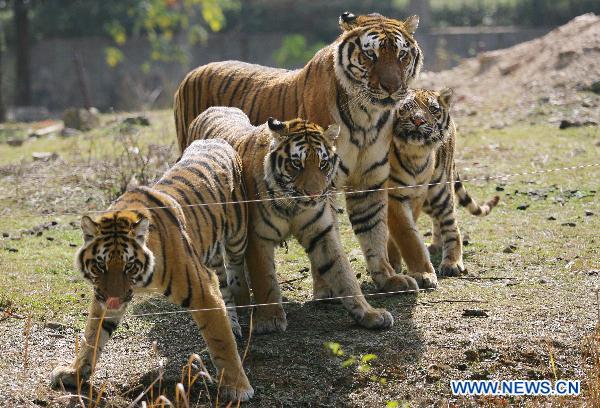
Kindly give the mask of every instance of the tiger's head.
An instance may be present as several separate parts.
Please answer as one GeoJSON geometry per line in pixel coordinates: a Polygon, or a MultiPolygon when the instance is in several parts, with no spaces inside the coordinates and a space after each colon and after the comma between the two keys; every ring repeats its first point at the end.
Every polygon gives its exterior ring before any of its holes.
{"type": "Polygon", "coordinates": [[[453,92],[450,88],[446,88],[438,92],[430,90],[420,89],[415,90],[413,95],[403,103],[401,107],[397,109],[393,127],[393,139],[395,144],[401,144],[424,147],[433,147],[443,142],[449,134],[450,120],[450,109],[452,104],[453,92]]]}
{"type": "Polygon", "coordinates": [[[419,20],[418,16],[413,16],[403,21],[385,17],[379,14],[373,14],[357,16],[346,11],[340,17],[339,22],[343,32],[336,44],[335,61],[335,72],[337,78],[348,93],[358,99],[367,99],[370,103],[382,106],[392,106],[404,99],[411,83],[418,75],[422,65],[423,55],[421,50],[413,35],[418,26],[419,20]]]}
{"type": "Polygon", "coordinates": [[[136,212],[128,211],[117,211],[105,214],[94,220],[87,215],[82,217],[81,224],[84,239],[84,243],[77,253],[75,259],[75,266],[93,286],[95,298],[108,309],[119,309],[132,298],[133,288],[144,286],[151,278],[154,267],[154,257],[151,251],[147,248],[146,243],[150,224],[149,219],[136,212]]]}
{"type": "Polygon", "coordinates": [[[341,128],[335,124],[331,125],[325,130],[316,124],[299,119],[282,122],[270,117],[267,124],[273,139],[270,152],[265,160],[265,176],[270,190],[281,196],[293,198],[296,203],[303,207],[313,207],[325,199],[326,195],[333,187],[333,183],[338,167],[338,157],[336,153],[335,141],[339,134],[341,128]]]}

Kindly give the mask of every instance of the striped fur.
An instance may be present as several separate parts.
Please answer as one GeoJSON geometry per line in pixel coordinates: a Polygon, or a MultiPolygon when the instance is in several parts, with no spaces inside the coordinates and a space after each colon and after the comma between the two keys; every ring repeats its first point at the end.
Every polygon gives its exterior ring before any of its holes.
{"type": "Polygon", "coordinates": [[[397,189],[388,191],[389,203],[388,221],[390,229],[390,240],[387,246],[391,261],[395,268],[400,269],[401,258],[405,261],[409,274],[425,280],[424,285],[434,287],[437,283],[437,278],[426,248],[416,227],[416,222],[421,210],[431,215],[434,233],[434,243],[430,249],[443,248],[443,259],[439,269],[440,275],[455,275],[464,270],[460,233],[455,216],[455,190],[461,204],[465,206],[475,215],[487,215],[500,198],[496,197],[483,206],[478,206],[471,198],[455,176],[454,158],[456,130],[450,114],[452,99],[452,90],[446,89],[439,92],[417,89],[413,98],[397,111],[394,127],[393,145],[390,153],[391,171],[388,187],[397,189]],[[412,185],[419,185],[419,187],[403,188],[412,185]]]}
{"type": "Polygon", "coordinates": [[[391,315],[385,310],[372,308],[362,296],[359,285],[344,254],[331,205],[326,194],[331,191],[339,160],[334,144],[339,132],[339,126],[333,125],[326,130],[313,123],[298,119],[282,122],[272,119],[258,127],[252,126],[244,112],[236,108],[213,107],[206,110],[191,123],[188,134],[189,139],[221,138],[227,141],[235,148],[242,159],[244,179],[249,200],[262,199],[270,201],[249,202],[249,229],[246,262],[256,303],[274,304],[257,308],[253,324],[255,333],[283,331],[287,328],[286,316],[281,303],[281,295],[275,272],[274,250],[290,235],[296,237],[309,256],[314,272],[330,286],[334,294],[340,296],[353,296],[343,300],[344,306],[358,323],[368,328],[388,328],[394,323],[391,315]]]}
{"type": "MultiPolygon", "coordinates": [[[[257,125],[265,122],[272,115],[286,121],[299,116],[325,128],[332,123],[340,124],[341,132],[337,144],[337,151],[340,161],[336,186],[360,190],[370,190],[383,187],[389,175],[388,151],[391,138],[392,110],[406,97],[409,84],[418,76],[422,63],[422,53],[413,36],[418,24],[418,17],[414,16],[402,21],[374,14],[360,16],[344,13],[340,18],[342,33],[336,41],[321,50],[300,70],[290,71],[233,61],[220,62],[204,65],[190,72],[181,83],[175,95],[174,110],[179,147],[182,151],[189,142],[188,126],[199,113],[212,106],[225,106],[238,107],[247,114],[252,124],[257,125]]],[[[367,268],[379,288],[386,290],[402,290],[417,287],[414,279],[396,275],[388,260],[386,246],[388,235],[386,220],[387,205],[385,191],[347,195],[347,206],[352,226],[367,260],[367,268]]]]}
{"type": "Polygon", "coordinates": [[[219,288],[225,286],[209,268],[214,265],[222,268],[223,252],[232,275],[239,276],[247,241],[247,207],[243,204],[222,205],[210,203],[241,201],[244,197],[240,158],[228,144],[221,140],[195,142],[185,152],[181,160],[175,165],[152,187],[141,187],[124,194],[103,214],[94,220],[86,216],[81,219],[85,242],[76,255],[76,266],[93,286],[95,293],[85,329],[85,341],[74,361],[67,367],[58,366],[52,373],[53,384],[75,385],[76,378],[88,379],[94,366],[93,360],[95,339],[98,335],[97,358],[118,325],[135,291],[148,291],[161,293],[172,302],[190,310],[203,335],[212,359],[223,379],[222,394],[228,400],[247,400],[252,397],[253,391],[243,370],[219,288]],[[100,325],[98,318],[105,313],[106,317],[100,325]],[[194,310],[205,308],[214,310],[202,312],[194,310]]]}

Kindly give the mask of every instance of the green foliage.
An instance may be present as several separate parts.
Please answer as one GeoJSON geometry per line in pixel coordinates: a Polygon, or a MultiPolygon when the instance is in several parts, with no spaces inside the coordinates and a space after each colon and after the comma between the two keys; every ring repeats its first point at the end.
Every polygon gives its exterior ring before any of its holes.
{"type": "MultiPolygon", "coordinates": [[[[352,355],[347,358],[340,363],[342,368],[349,368],[354,367],[357,372],[364,374],[371,372],[372,368],[370,362],[378,358],[375,354],[366,354],[360,357],[352,355]]],[[[325,342],[324,347],[335,357],[341,357],[345,355],[345,353],[340,344],[335,342],[325,342]]],[[[369,381],[385,385],[387,384],[387,379],[373,374],[368,377],[369,381]]]]}
{"type": "MultiPolygon", "coordinates": [[[[175,43],[174,37],[181,30],[187,31],[187,42],[192,45],[206,39],[209,31],[220,31],[224,26],[225,22],[224,9],[235,9],[238,5],[237,0],[147,0],[135,2],[127,10],[127,15],[132,18],[133,24],[130,30],[134,35],[147,37],[151,46],[149,61],[175,62],[186,63],[187,55],[180,44],[175,43]]],[[[117,20],[112,20],[105,24],[105,30],[119,47],[124,45],[127,38],[127,29],[117,20]]],[[[115,58],[115,51],[107,52],[107,64],[112,67],[116,66],[121,60],[115,58]]],[[[148,71],[148,61],[142,70],[148,71]]]]}
{"type": "Polygon", "coordinates": [[[319,42],[309,45],[305,37],[300,34],[292,34],[284,37],[281,47],[272,54],[278,66],[287,68],[294,67],[300,67],[306,64],[307,61],[311,59],[316,52],[325,46],[325,43],[319,42]]]}

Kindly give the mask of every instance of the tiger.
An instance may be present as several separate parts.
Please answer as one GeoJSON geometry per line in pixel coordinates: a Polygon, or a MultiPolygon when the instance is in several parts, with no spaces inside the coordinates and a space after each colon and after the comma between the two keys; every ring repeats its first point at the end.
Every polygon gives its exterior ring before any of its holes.
{"type": "MultiPolygon", "coordinates": [[[[179,148],[182,152],[189,140],[188,127],[197,115],[211,106],[227,106],[239,108],[248,115],[253,126],[263,124],[271,116],[284,120],[300,117],[325,128],[334,122],[342,128],[336,145],[340,164],[335,184],[340,188],[351,188],[355,193],[345,195],[347,210],[353,230],[365,255],[367,270],[378,288],[387,291],[417,290],[418,286],[413,277],[396,274],[389,261],[387,251],[388,230],[386,223],[387,204],[386,193],[382,189],[389,175],[388,151],[391,140],[391,129],[394,109],[407,95],[408,86],[418,75],[422,66],[423,54],[414,36],[419,22],[418,16],[412,16],[403,21],[385,17],[379,14],[356,15],[346,11],[338,18],[342,33],[333,43],[320,50],[302,69],[289,71],[236,61],[215,62],[193,69],[181,82],[174,96],[174,113],[179,148]]],[[[318,296],[328,297],[326,290],[318,296]]]]}
{"type": "Polygon", "coordinates": [[[330,196],[335,190],[334,180],[339,163],[335,144],[341,128],[334,123],[325,130],[316,124],[298,118],[283,122],[270,117],[264,124],[255,127],[240,109],[228,107],[211,107],[204,111],[191,123],[187,133],[189,144],[198,139],[217,138],[225,140],[235,148],[242,160],[244,181],[247,191],[249,211],[248,244],[245,260],[256,304],[260,304],[253,317],[253,332],[259,334],[286,330],[287,322],[275,269],[274,250],[292,234],[305,250],[318,277],[327,283],[335,296],[343,297],[342,303],[352,317],[359,325],[371,329],[384,329],[393,326],[392,314],[383,309],[375,309],[367,303],[342,247],[330,196]]]}
{"type": "Polygon", "coordinates": [[[135,292],[146,291],[162,293],[168,300],[189,310],[202,333],[212,360],[222,378],[221,394],[224,399],[235,401],[245,401],[253,397],[254,391],[245,374],[219,287],[224,285],[210,268],[215,266],[215,258],[222,261],[224,253],[231,275],[240,275],[247,243],[248,212],[244,200],[241,160],[233,148],[223,140],[196,141],[187,148],[180,161],[170,169],[151,187],[139,187],[123,194],[103,213],[94,219],[86,215],[80,219],[84,240],[75,257],[75,266],[93,286],[94,296],[86,324],[83,344],[70,366],[58,366],[51,373],[51,385],[77,386],[78,379],[85,380],[89,378],[104,347],[119,324],[135,292]]]}
{"type": "Polygon", "coordinates": [[[402,258],[405,262],[410,275],[419,272],[429,281],[428,286],[437,286],[437,275],[416,225],[421,210],[431,216],[433,227],[433,242],[429,249],[431,253],[443,249],[442,262],[438,269],[441,276],[456,276],[465,270],[462,255],[462,240],[455,216],[455,194],[459,199],[459,203],[475,215],[486,216],[499,201],[498,195],[480,206],[470,196],[460,181],[454,163],[456,128],[450,114],[453,97],[453,90],[446,88],[438,92],[422,89],[415,89],[413,98],[406,102],[396,113],[390,157],[391,171],[387,187],[389,200],[388,221],[390,236],[388,251],[392,265],[399,270],[402,258]]]}

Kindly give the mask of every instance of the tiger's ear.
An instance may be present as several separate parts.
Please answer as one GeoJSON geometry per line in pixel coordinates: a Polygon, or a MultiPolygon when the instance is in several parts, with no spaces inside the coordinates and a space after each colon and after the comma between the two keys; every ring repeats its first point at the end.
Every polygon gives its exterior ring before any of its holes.
{"type": "Polygon", "coordinates": [[[81,218],[81,227],[83,234],[84,242],[90,242],[97,235],[99,231],[98,224],[92,220],[89,216],[86,215],[81,218]]]}
{"type": "Polygon", "coordinates": [[[439,92],[440,96],[439,98],[442,103],[449,108],[452,106],[454,98],[454,93],[453,89],[449,88],[444,88],[439,92]]]}
{"type": "Polygon", "coordinates": [[[273,136],[277,141],[281,141],[287,136],[288,132],[288,128],[287,124],[276,119],[272,117],[269,117],[267,123],[270,130],[273,136]]]}
{"type": "Polygon", "coordinates": [[[357,16],[350,12],[346,11],[340,15],[339,20],[339,24],[343,31],[347,31],[351,30],[356,27],[356,22],[357,16]]]}
{"type": "Polygon", "coordinates": [[[337,124],[332,124],[325,130],[323,134],[326,139],[333,143],[335,143],[335,141],[338,137],[340,132],[340,126],[337,124]]]}
{"type": "Polygon", "coordinates": [[[404,25],[406,29],[411,35],[415,33],[418,27],[419,23],[419,16],[415,15],[409,17],[404,21],[404,25]]]}
{"type": "Polygon", "coordinates": [[[148,218],[142,216],[137,222],[132,225],[132,228],[134,232],[136,241],[141,244],[145,243],[149,230],[150,223],[148,218]]]}

